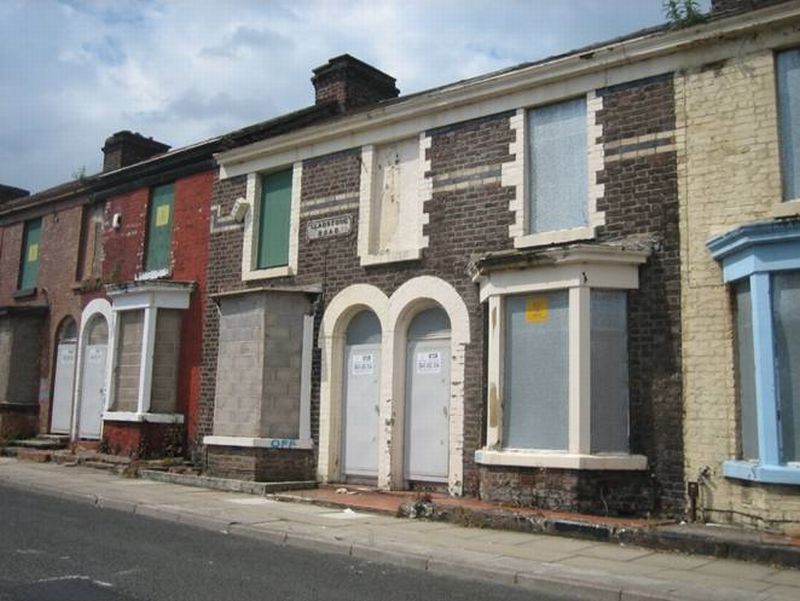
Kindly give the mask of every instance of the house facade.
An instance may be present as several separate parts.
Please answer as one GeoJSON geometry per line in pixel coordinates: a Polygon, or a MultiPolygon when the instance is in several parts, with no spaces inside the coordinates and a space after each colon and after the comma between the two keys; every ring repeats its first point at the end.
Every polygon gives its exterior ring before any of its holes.
{"type": "Polygon", "coordinates": [[[800,518],[800,420],[799,355],[798,351],[800,304],[798,276],[800,265],[800,211],[797,148],[800,125],[800,43],[796,14],[785,26],[770,19],[798,7],[794,3],[753,12],[749,17],[760,24],[758,34],[717,44],[704,65],[684,70],[675,77],[677,111],[681,252],[682,327],[684,376],[686,481],[696,492],[694,502],[701,519],[774,529],[795,528],[800,518]]]}

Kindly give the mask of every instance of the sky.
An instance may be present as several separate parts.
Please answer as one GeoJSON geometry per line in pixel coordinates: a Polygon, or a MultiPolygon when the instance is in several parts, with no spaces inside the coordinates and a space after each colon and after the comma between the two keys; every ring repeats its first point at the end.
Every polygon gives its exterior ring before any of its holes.
{"type": "MultiPolygon", "coordinates": [[[[101,170],[103,140],[116,131],[129,129],[177,148],[313,104],[312,69],[346,52],[394,76],[403,95],[563,52],[665,22],[661,0],[0,0],[0,183],[37,191],[101,170]]],[[[701,8],[706,11],[710,0],[702,0],[701,8]]]]}

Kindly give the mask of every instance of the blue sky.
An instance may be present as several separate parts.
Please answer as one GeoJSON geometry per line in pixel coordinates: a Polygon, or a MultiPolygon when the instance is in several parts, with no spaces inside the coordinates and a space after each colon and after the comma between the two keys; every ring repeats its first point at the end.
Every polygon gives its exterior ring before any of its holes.
{"type": "Polygon", "coordinates": [[[1,0],[0,5],[0,183],[37,191],[70,179],[82,168],[92,174],[101,168],[101,148],[106,137],[117,130],[129,129],[179,147],[313,103],[311,69],[346,51],[396,77],[402,95],[597,42],[663,22],[662,0],[75,0],[1,0]]]}

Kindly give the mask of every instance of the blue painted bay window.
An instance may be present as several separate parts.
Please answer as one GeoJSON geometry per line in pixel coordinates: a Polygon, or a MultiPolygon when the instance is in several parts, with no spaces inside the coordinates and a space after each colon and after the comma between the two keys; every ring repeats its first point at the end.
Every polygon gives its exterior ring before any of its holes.
{"type": "Polygon", "coordinates": [[[708,246],[714,258],[722,263],[723,279],[733,288],[736,310],[735,319],[739,402],[740,452],[738,458],[724,462],[723,473],[728,477],[768,483],[800,484],[800,220],[752,223],[710,240],[708,246]]]}

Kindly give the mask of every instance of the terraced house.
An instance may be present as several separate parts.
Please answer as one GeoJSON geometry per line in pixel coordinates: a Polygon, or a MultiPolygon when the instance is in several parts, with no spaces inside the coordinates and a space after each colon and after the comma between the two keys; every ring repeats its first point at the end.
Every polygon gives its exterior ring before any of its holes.
{"type": "MultiPolygon", "coordinates": [[[[219,171],[203,171],[201,192],[186,201],[184,227],[198,228],[192,243],[180,236],[178,188],[163,178],[104,192],[103,274],[103,291],[83,289],[83,307],[100,302],[112,335],[103,435],[119,452],[132,452],[147,424],[188,423],[187,453],[211,476],[369,484],[384,489],[434,490],[550,509],[621,515],[697,513],[706,519],[783,529],[800,521],[797,452],[797,333],[798,206],[795,182],[800,32],[799,2],[718,0],[704,23],[658,27],[567,54],[402,97],[391,76],[346,54],[314,69],[315,105],[201,146],[213,154],[219,171]],[[175,214],[171,232],[155,233],[175,214]]],[[[20,219],[12,248],[3,250],[3,265],[24,265],[37,230],[20,219]]]]}

